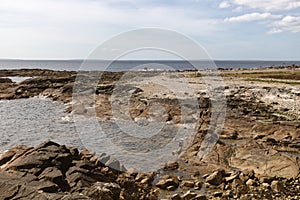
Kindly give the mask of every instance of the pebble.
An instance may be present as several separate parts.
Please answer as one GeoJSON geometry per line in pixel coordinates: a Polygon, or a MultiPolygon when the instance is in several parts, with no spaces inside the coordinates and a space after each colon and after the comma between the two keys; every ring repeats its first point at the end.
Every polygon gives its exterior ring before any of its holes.
{"type": "Polygon", "coordinates": [[[193,192],[191,192],[190,190],[186,192],[182,197],[183,200],[188,200],[192,199],[197,196],[197,194],[193,192]]]}
{"type": "Polygon", "coordinates": [[[186,187],[190,187],[191,188],[195,186],[193,185],[195,185],[193,181],[183,181],[182,184],[182,186],[186,187]]]}

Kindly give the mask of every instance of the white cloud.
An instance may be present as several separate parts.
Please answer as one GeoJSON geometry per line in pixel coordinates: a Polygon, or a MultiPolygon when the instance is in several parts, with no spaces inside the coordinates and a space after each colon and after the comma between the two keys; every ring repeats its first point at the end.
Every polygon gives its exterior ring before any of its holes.
{"type": "Polygon", "coordinates": [[[277,11],[290,10],[300,8],[300,1],[298,0],[228,0],[230,3],[239,6],[245,6],[250,8],[263,10],[266,11],[277,11]]]}
{"type": "Polygon", "coordinates": [[[296,16],[285,16],[285,17],[280,20],[281,21],[276,21],[271,24],[272,28],[273,27],[269,32],[271,34],[284,32],[286,31],[296,33],[300,32],[300,17],[296,16]]]}
{"type": "Polygon", "coordinates": [[[1,57],[36,57],[37,55],[41,57],[74,57],[71,55],[76,55],[76,57],[84,57],[98,44],[121,32],[137,28],[148,27],[153,27],[164,28],[178,31],[186,34],[200,37],[213,35],[214,31],[219,29],[214,20],[209,18],[204,14],[205,10],[201,12],[197,9],[188,9],[180,5],[150,4],[136,0],[123,0],[123,4],[116,0],[99,1],[91,0],[18,0],[0,0],[0,41],[1,45],[0,50],[1,57]],[[67,51],[65,47],[69,47],[67,51]],[[43,51],[38,50],[43,49],[43,51]]]}
{"type": "Polygon", "coordinates": [[[226,0],[226,3],[229,3],[233,9],[234,12],[239,12],[243,10],[250,9],[257,10],[256,12],[240,15],[241,16],[228,17],[223,20],[226,22],[237,22],[235,23],[244,22],[256,21],[263,22],[268,22],[268,26],[271,30],[267,33],[273,34],[276,33],[287,32],[291,32],[296,33],[300,32],[300,16],[293,16],[295,12],[295,9],[300,8],[300,0],[226,0]],[[279,13],[281,14],[274,14],[274,12],[279,13]],[[260,12],[261,9],[264,12],[260,12]]]}
{"type": "MultiPolygon", "coordinates": [[[[212,30],[215,25],[212,19],[203,16],[199,16],[199,11],[197,10],[192,11],[178,6],[145,5],[135,6],[130,6],[126,7],[111,5],[117,2],[117,0],[97,1],[75,0],[29,0],[25,1],[21,0],[0,0],[0,24],[3,23],[9,24],[18,28],[23,28],[33,25],[32,28],[55,26],[59,28],[61,26],[67,28],[71,26],[76,26],[79,28],[88,24],[102,26],[127,27],[127,31],[129,29],[140,27],[155,26],[164,28],[184,30],[184,28],[196,31],[195,26],[203,28],[200,32],[205,32],[205,30],[212,30]],[[5,14],[2,11],[9,13],[10,17],[2,16],[5,14]]],[[[123,2],[136,4],[140,1],[134,0],[123,0],[123,2]]]]}
{"type": "Polygon", "coordinates": [[[246,14],[234,17],[226,18],[223,20],[226,22],[234,23],[238,23],[256,21],[261,21],[272,20],[270,24],[269,22],[268,28],[269,27],[272,29],[267,33],[272,34],[284,32],[289,32],[296,33],[300,32],[300,17],[298,16],[286,15],[288,16],[278,15],[274,15],[270,13],[248,13],[250,14],[246,14]]]}
{"type": "Polygon", "coordinates": [[[219,8],[221,8],[221,9],[230,7],[230,3],[226,1],[224,1],[219,4],[219,8]]]}
{"type": "Polygon", "coordinates": [[[270,13],[248,13],[250,14],[246,14],[235,17],[225,18],[224,21],[227,22],[246,22],[262,20],[275,19],[281,18],[283,16],[279,15],[273,15],[270,13]]]}
{"type": "Polygon", "coordinates": [[[233,8],[233,12],[242,12],[243,11],[243,7],[239,6],[240,7],[236,7],[234,10],[233,8]]]}

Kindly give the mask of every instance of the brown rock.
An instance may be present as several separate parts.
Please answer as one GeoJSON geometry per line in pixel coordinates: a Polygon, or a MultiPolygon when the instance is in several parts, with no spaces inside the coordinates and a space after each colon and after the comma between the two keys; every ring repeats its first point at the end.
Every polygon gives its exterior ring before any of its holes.
{"type": "Polygon", "coordinates": [[[86,196],[81,193],[76,192],[71,194],[65,195],[62,197],[61,196],[61,200],[90,200],[92,199],[86,196]]]}
{"type": "Polygon", "coordinates": [[[224,178],[226,182],[230,182],[237,178],[239,175],[239,173],[237,172],[232,173],[229,177],[226,177],[224,178]]]}
{"type": "Polygon", "coordinates": [[[274,177],[261,177],[260,180],[260,182],[265,183],[271,184],[271,183],[274,179],[274,177]]]}
{"type": "Polygon", "coordinates": [[[43,179],[51,181],[59,186],[62,191],[68,191],[70,188],[69,184],[67,182],[64,178],[64,176],[60,170],[54,167],[48,167],[39,175],[39,179],[43,179]]]}
{"type": "Polygon", "coordinates": [[[203,182],[201,181],[196,181],[194,185],[195,189],[200,190],[202,188],[203,182]]]}
{"type": "Polygon", "coordinates": [[[221,184],[223,180],[224,170],[217,170],[206,178],[206,182],[212,185],[216,185],[216,186],[221,184]]]}
{"type": "Polygon", "coordinates": [[[0,83],[13,83],[13,81],[9,78],[0,78],[0,83]]]}
{"type": "Polygon", "coordinates": [[[190,187],[190,188],[194,187],[195,183],[192,181],[183,181],[182,184],[182,186],[186,187],[190,187]]]}
{"type": "Polygon", "coordinates": [[[0,160],[0,164],[1,168],[5,168],[2,166],[1,165],[7,164],[7,162],[11,161],[17,158],[22,155],[26,152],[32,149],[33,149],[33,148],[25,146],[26,145],[19,145],[17,146],[16,146],[7,151],[3,154],[1,155],[0,160]]]}
{"type": "Polygon", "coordinates": [[[94,184],[93,185],[93,186],[88,189],[85,193],[87,196],[95,200],[112,200],[119,199],[120,195],[121,189],[119,185],[115,183],[108,183],[98,182],[94,184]]]}
{"type": "Polygon", "coordinates": [[[244,185],[242,181],[239,179],[234,179],[234,181],[232,183],[233,188],[238,188],[236,187],[240,186],[244,185]]]}
{"type": "Polygon", "coordinates": [[[247,186],[257,186],[256,180],[255,182],[253,179],[249,179],[246,183],[247,186]]]}
{"type": "Polygon", "coordinates": [[[282,183],[283,182],[277,181],[272,181],[271,186],[271,187],[274,192],[279,192],[277,193],[282,192],[284,191],[284,187],[282,183]]]}
{"type": "MultiPolygon", "coordinates": [[[[19,185],[10,183],[8,182],[4,182],[0,181],[0,199],[10,199],[16,195],[19,189],[19,185]]],[[[0,176],[1,178],[1,174],[0,176]]]]}
{"type": "MultiPolygon", "coordinates": [[[[2,159],[5,167],[0,172],[0,190],[2,193],[0,199],[10,199],[14,198],[23,199],[79,199],[101,199],[105,198],[112,199],[117,199],[121,198],[128,199],[155,199],[158,194],[159,188],[170,190],[175,190],[179,185],[178,177],[169,175],[162,178],[164,179],[157,183],[157,192],[153,193],[154,192],[152,184],[155,174],[154,172],[148,173],[140,173],[131,175],[128,173],[123,173],[102,165],[96,165],[93,153],[86,153],[79,155],[78,150],[67,147],[48,141],[35,148],[21,148],[9,151],[2,159]],[[79,193],[83,194],[79,198],[79,193]]],[[[191,183],[185,183],[192,187],[191,183]]]]}
{"type": "Polygon", "coordinates": [[[35,189],[36,191],[40,190],[44,192],[46,192],[53,193],[58,192],[59,188],[56,184],[49,181],[33,181],[31,182],[27,184],[26,183],[26,187],[31,187],[35,189]]]}
{"type": "Polygon", "coordinates": [[[166,170],[174,170],[178,169],[179,165],[178,162],[176,162],[170,161],[166,163],[163,169],[166,170]]]}
{"type": "Polygon", "coordinates": [[[197,196],[192,199],[194,200],[207,200],[207,197],[204,195],[201,194],[197,195],[197,196]]]}
{"type": "Polygon", "coordinates": [[[180,195],[179,194],[175,194],[171,196],[170,199],[173,200],[181,200],[182,199],[180,195]]]}
{"type": "Polygon", "coordinates": [[[174,178],[164,179],[159,181],[156,185],[158,188],[163,189],[173,190],[177,188],[179,185],[179,181],[176,177],[172,177],[174,178]]]}
{"type": "Polygon", "coordinates": [[[216,197],[222,197],[223,193],[219,191],[215,191],[217,192],[214,192],[213,196],[216,197]]]}
{"type": "Polygon", "coordinates": [[[80,152],[80,155],[82,159],[88,159],[88,160],[94,156],[95,154],[95,152],[87,150],[84,150],[80,152]]]}
{"type": "Polygon", "coordinates": [[[182,197],[183,200],[190,200],[197,196],[197,194],[193,192],[189,191],[187,191],[182,197]]]}

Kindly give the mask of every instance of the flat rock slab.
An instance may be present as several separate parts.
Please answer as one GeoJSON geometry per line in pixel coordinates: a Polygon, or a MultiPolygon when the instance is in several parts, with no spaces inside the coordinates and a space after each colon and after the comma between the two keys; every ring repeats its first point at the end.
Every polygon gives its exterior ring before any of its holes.
{"type": "Polygon", "coordinates": [[[275,176],[289,178],[295,178],[299,173],[299,167],[297,164],[296,159],[283,153],[273,151],[273,154],[270,154],[271,150],[260,149],[260,148],[254,145],[244,148],[237,148],[234,156],[230,160],[230,166],[238,168],[244,170],[248,169],[253,170],[258,174],[262,174],[268,176],[275,176]]]}

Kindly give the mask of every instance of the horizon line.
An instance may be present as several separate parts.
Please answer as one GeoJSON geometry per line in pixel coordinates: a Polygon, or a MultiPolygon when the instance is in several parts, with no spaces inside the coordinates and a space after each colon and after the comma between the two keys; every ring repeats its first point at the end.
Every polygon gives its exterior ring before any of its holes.
{"type": "MultiPolygon", "coordinates": [[[[289,59],[291,60],[279,59],[273,59],[275,60],[267,59],[211,59],[213,60],[207,59],[193,59],[189,60],[175,59],[121,59],[116,61],[257,61],[266,62],[270,61],[283,62],[294,62],[292,61],[300,62],[300,58],[299,60],[289,59]]],[[[45,59],[31,59],[7,58],[0,58],[0,61],[114,61],[114,60],[95,59],[45,59]]]]}

